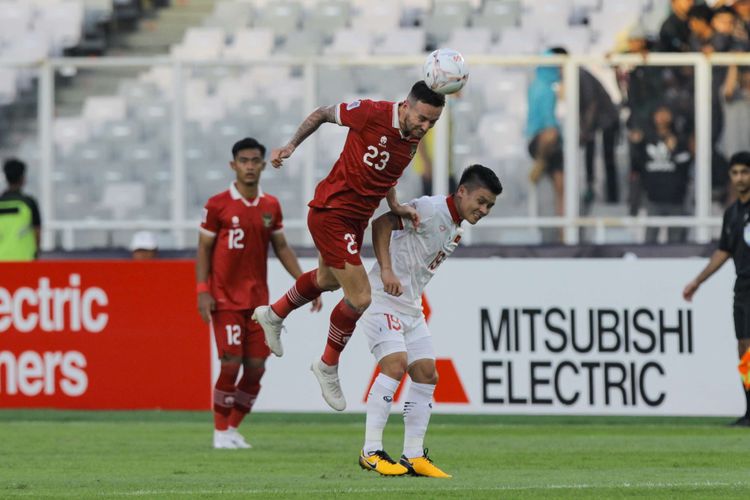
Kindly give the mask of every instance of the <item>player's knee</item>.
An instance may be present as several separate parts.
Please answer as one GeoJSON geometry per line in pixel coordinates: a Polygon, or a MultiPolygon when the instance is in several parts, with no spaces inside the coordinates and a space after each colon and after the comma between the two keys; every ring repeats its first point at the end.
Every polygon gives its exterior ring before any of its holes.
{"type": "Polygon", "coordinates": [[[383,366],[382,372],[387,376],[397,381],[401,381],[407,372],[407,366],[405,361],[402,363],[391,363],[384,367],[383,366]]]}
{"type": "Polygon", "coordinates": [[[370,291],[371,290],[367,289],[354,294],[346,298],[347,303],[354,309],[360,313],[363,313],[369,306],[371,302],[371,296],[370,291]]]}

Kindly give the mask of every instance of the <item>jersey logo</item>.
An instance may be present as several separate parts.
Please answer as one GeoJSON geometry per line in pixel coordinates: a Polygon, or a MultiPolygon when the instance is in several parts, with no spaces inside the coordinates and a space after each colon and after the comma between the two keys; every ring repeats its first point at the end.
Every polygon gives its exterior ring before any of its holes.
{"type": "Polygon", "coordinates": [[[440,232],[443,232],[447,230],[447,227],[446,226],[441,224],[439,227],[440,232]]]}
{"type": "Polygon", "coordinates": [[[231,221],[233,227],[235,227],[239,226],[239,217],[237,216],[232,216],[231,221]]]}
{"type": "Polygon", "coordinates": [[[745,242],[749,247],[750,245],[750,224],[744,226],[743,234],[743,238],[745,242]]]}
{"type": "Polygon", "coordinates": [[[387,137],[385,136],[381,136],[380,141],[379,141],[381,146],[385,146],[387,142],[387,137]]]}
{"type": "Polygon", "coordinates": [[[348,111],[355,109],[360,106],[361,102],[360,100],[356,100],[352,102],[347,104],[346,109],[348,111]]]}
{"type": "Polygon", "coordinates": [[[263,213],[262,216],[263,224],[265,228],[270,228],[272,224],[273,218],[273,214],[269,213],[263,213]]]}

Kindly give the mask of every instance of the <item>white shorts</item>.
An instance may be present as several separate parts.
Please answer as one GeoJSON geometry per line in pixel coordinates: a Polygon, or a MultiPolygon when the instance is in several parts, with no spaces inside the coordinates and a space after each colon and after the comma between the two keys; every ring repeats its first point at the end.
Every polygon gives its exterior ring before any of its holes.
{"type": "Polygon", "coordinates": [[[357,324],[357,328],[363,332],[367,339],[370,350],[378,362],[387,355],[399,352],[406,352],[408,366],[418,359],[435,359],[434,349],[430,332],[423,316],[417,317],[392,313],[379,313],[366,311],[357,324]]]}

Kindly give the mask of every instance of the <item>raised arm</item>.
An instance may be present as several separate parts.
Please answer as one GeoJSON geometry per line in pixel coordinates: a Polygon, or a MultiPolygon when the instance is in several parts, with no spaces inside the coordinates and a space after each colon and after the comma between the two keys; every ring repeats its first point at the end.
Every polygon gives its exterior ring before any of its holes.
{"type": "MultiPolygon", "coordinates": [[[[275,254],[287,272],[296,280],[302,274],[302,270],[300,266],[296,255],[294,251],[288,244],[283,231],[277,231],[271,234],[271,243],[275,254]]],[[[322,299],[318,297],[312,301],[311,311],[316,312],[322,308],[322,299]]]]}
{"type": "Polygon", "coordinates": [[[400,225],[399,217],[391,212],[382,215],[373,221],[372,226],[372,230],[373,248],[381,270],[381,279],[383,283],[385,292],[391,295],[398,296],[403,293],[403,287],[399,280],[393,272],[391,257],[389,251],[390,247],[391,233],[395,230],[399,229],[400,225]]]}
{"type": "Polygon", "coordinates": [[[408,218],[410,219],[415,227],[419,226],[420,219],[416,209],[409,205],[403,205],[399,203],[396,188],[392,186],[386,194],[386,200],[389,208],[397,217],[408,218]]]}
{"type": "Polygon", "coordinates": [[[283,160],[291,156],[297,147],[308,137],[318,129],[321,124],[326,123],[336,123],[335,111],[336,105],[323,106],[316,109],[305,119],[299,127],[294,135],[285,146],[278,149],[274,149],[271,154],[271,163],[275,168],[279,168],[283,165],[283,160]]]}
{"type": "Polygon", "coordinates": [[[706,266],[685,288],[683,292],[683,298],[690,303],[694,294],[702,283],[708,279],[712,275],[731,257],[731,253],[717,249],[712,255],[709,262],[706,266]]]}
{"type": "Polygon", "coordinates": [[[203,233],[199,233],[199,239],[196,257],[196,275],[198,299],[198,309],[203,321],[210,324],[211,314],[215,307],[215,300],[207,288],[208,279],[211,269],[211,257],[215,242],[215,237],[203,233]]]}

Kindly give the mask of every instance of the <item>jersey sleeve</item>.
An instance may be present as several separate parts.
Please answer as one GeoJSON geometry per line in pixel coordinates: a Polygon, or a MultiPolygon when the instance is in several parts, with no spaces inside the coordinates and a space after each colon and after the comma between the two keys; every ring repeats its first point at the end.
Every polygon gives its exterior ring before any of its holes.
{"type": "Polygon", "coordinates": [[[209,200],[204,207],[202,213],[202,218],[200,226],[200,232],[209,236],[216,236],[218,233],[221,227],[219,215],[219,206],[215,203],[213,199],[209,199],[209,200]]]}
{"type": "Polygon", "coordinates": [[[723,220],[720,236],[718,247],[720,251],[721,250],[730,253],[732,252],[730,238],[731,234],[730,211],[734,208],[733,206],[726,210],[724,215],[723,220]]]}
{"type": "Polygon", "coordinates": [[[372,111],[373,103],[371,100],[366,99],[362,100],[357,100],[347,103],[341,103],[337,105],[335,110],[336,122],[340,125],[358,131],[362,130],[366,125],[372,111]]]}
{"type": "Polygon", "coordinates": [[[273,233],[278,232],[283,230],[283,215],[280,203],[277,201],[275,205],[274,216],[274,222],[271,231],[273,233]]]}
{"type": "MultiPolygon", "coordinates": [[[[419,198],[411,200],[407,204],[415,208],[419,216],[421,226],[428,224],[435,214],[435,208],[428,196],[424,196],[419,198]]],[[[411,219],[402,217],[400,220],[400,229],[410,231],[417,231],[413,224],[411,224],[411,219]]]]}

